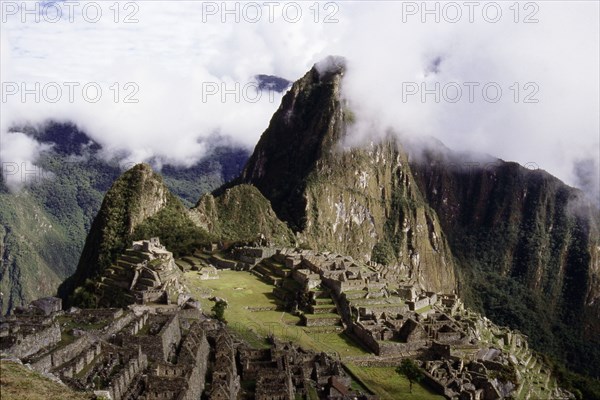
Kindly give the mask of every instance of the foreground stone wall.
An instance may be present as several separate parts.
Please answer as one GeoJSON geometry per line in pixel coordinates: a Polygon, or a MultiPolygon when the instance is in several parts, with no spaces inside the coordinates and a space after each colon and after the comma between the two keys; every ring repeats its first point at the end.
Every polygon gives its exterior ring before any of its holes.
{"type": "Polygon", "coordinates": [[[210,347],[204,332],[197,322],[191,327],[190,332],[183,342],[180,357],[177,364],[194,365],[187,378],[187,386],[179,398],[179,400],[196,400],[200,398],[204,390],[209,361],[210,347]]]}
{"type": "Polygon", "coordinates": [[[148,365],[148,361],[146,356],[139,348],[137,355],[131,358],[120,372],[112,379],[108,389],[112,399],[115,400],[121,400],[127,392],[132,382],[136,376],[140,374],[140,372],[146,369],[148,365]]]}
{"type": "Polygon", "coordinates": [[[50,326],[33,328],[31,332],[18,332],[13,336],[9,336],[2,338],[3,342],[12,344],[8,346],[3,351],[16,357],[21,358],[25,358],[35,354],[46,348],[50,348],[60,342],[61,338],[61,332],[58,323],[52,323],[50,326]]]}
{"type": "Polygon", "coordinates": [[[174,314],[167,322],[162,328],[158,335],[161,339],[163,355],[165,361],[168,360],[170,354],[171,354],[173,347],[177,345],[181,340],[181,334],[179,318],[178,314],[174,314]]]}

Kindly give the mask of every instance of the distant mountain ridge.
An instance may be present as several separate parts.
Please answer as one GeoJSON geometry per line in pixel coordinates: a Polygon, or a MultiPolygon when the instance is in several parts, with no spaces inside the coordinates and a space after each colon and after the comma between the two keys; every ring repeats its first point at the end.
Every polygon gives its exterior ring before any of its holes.
{"type": "Polygon", "coordinates": [[[279,93],[283,92],[291,86],[292,82],[288,80],[274,75],[259,74],[254,77],[258,80],[259,90],[265,91],[271,90],[279,93]]]}
{"type": "MultiPolygon", "coordinates": [[[[12,132],[21,132],[50,147],[41,153],[36,165],[46,171],[43,176],[52,179],[39,179],[33,184],[27,185],[17,194],[10,193],[3,176],[0,182],[0,311],[4,313],[41,296],[54,294],[60,283],[75,271],[84,244],[85,238],[100,207],[104,196],[113,183],[123,172],[118,160],[108,161],[98,155],[102,147],[74,125],[68,122],[49,121],[41,126],[13,127],[12,132]]],[[[209,146],[207,156],[189,168],[164,165],[162,171],[164,182],[187,207],[192,206],[201,195],[210,191],[239,174],[249,154],[247,150],[231,145],[220,137],[208,138],[209,146]]]]}

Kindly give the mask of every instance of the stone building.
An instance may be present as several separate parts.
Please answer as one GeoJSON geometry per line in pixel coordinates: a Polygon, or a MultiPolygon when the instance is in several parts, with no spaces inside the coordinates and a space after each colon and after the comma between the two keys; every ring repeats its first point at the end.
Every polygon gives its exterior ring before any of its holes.
{"type": "Polygon", "coordinates": [[[194,316],[188,312],[182,318],[180,308],[165,309],[162,313],[150,313],[138,306],[133,306],[129,309],[72,309],[68,311],[52,311],[46,316],[37,305],[41,302],[37,301],[19,313],[2,319],[0,334],[2,338],[1,351],[30,364],[33,369],[43,374],[52,374],[74,389],[108,395],[111,400],[132,399],[170,399],[187,400],[198,399],[203,391],[210,350],[204,331],[201,312],[197,311],[194,316]]]}

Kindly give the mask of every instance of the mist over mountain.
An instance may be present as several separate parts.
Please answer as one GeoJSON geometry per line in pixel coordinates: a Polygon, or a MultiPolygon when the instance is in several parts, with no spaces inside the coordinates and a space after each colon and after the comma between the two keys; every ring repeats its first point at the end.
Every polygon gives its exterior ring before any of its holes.
{"type": "MultiPolygon", "coordinates": [[[[15,126],[7,136],[16,135],[27,145],[33,142],[40,150],[34,164],[24,161],[4,164],[0,194],[2,205],[0,209],[0,221],[2,237],[0,280],[0,309],[5,313],[38,297],[54,293],[61,282],[75,271],[84,244],[85,238],[100,207],[104,196],[115,180],[127,169],[131,167],[124,159],[106,159],[102,147],[72,123],[49,121],[41,125],[15,126]]],[[[225,138],[214,136],[210,139],[209,154],[196,164],[188,168],[159,163],[156,159],[154,166],[161,166],[165,183],[186,206],[194,205],[199,197],[238,175],[248,156],[248,150],[234,146],[225,138]]]]}
{"type": "MultiPolygon", "coordinates": [[[[0,136],[0,352],[76,390],[114,398],[229,398],[365,398],[426,398],[434,393],[411,390],[415,379],[447,399],[506,399],[600,400],[600,56],[600,2],[380,2],[216,2],[87,2],[2,2],[0,136]],[[300,348],[277,340],[295,340],[300,348]]],[[[22,372],[13,369],[8,386],[22,372]]]]}
{"type": "MultiPolygon", "coordinates": [[[[461,18],[455,22],[434,13],[422,16],[423,6],[419,3],[415,14],[406,14],[411,2],[387,2],[376,8],[360,2],[341,3],[331,13],[332,23],[324,23],[326,9],[310,10],[310,3],[299,3],[303,17],[292,24],[280,14],[252,23],[230,15],[224,24],[218,15],[203,18],[203,3],[172,6],[167,13],[159,3],[147,2],[137,24],[116,24],[108,17],[93,25],[83,21],[35,24],[30,18],[23,23],[15,14],[2,27],[2,75],[5,82],[25,82],[30,89],[34,83],[67,82],[75,77],[82,86],[87,82],[97,82],[105,93],[97,104],[84,101],[79,90],[73,104],[64,96],[57,103],[31,101],[23,103],[19,92],[2,103],[2,158],[17,156],[31,163],[40,150],[34,142],[7,133],[10,126],[42,122],[49,118],[74,122],[110,155],[128,154],[127,162],[147,162],[154,158],[173,165],[189,167],[206,154],[204,139],[216,133],[232,137],[238,146],[253,148],[280,103],[281,93],[264,94],[255,102],[256,73],[294,80],[302,76],[316,61],[330,54],[343,54],[349,61],[343,96],[351,101],[357,122],[355,135],[368,137],[368,124],[379,126],[379,133],[390,129],[404,136],[434,136],[453,149],[487,153],[506,160],[538,166],[570,185],[590,190],[594,199],[598,192],[581,180],[581,167],[575,166],[583,160],[594,160],[584,174],[598,181],[598,58],[598,4],[594,2],[547,2],[533,5],[498,3],[502,16],[493,23],[483,13],[483,4],[475,6],[472,14],[460,3],[461,18]],[[123,97],[134,92],[124,87],[127,82],[137,84],[136,103],[123,103],[123,97]],[[121,101],[115,103],[110,85],[118,82],[121,101]],[[132,36],[137,39],[132,46],[125,46],[132,36]],[[45,42],[52,37],[52,52],[45,42]],[[225,95],[226,91],[235,91],[239,95],[225,95]],[[496,99],[494,93],[499,88],[502,94],[496,99]]],[[[110,4],[99,3],[105,15],[111,15],[110,4]]],[[[452,9],[453,5],[437,4],[438,9],[452,9]]]]}
{"type": "MultiPolygon", "coordinates": [[[[192,253],[197,248],[212,242],[253,243],[310,248],[351,255],[362,262],[384,264],[409,277],[423,291],[459,294],[470,307],[527,335],[533,348],[570,370],[597,378],[600,362],[598,337],[600,333],[600,215],[598,207],[580,190],[571,187],[539,168],[529,168],[485,154],[451,150],[435,139],[420,139],[371,124],[358,116],[343,92],[349,65],[342,57],[327,57],[290,86],[251,155],[228,145],[228,139],[214,135],[211,155],[192,167],[173,166],[156,157],[150,160],[155,168],[141,163],[121,174],[123,163],[106,159],[101,146],[72,124],[49,123],[43,130],[25,126],[12,133],[34,140],[40,148],[36,166],[46,172],[35,181],[22,184],[20,190],[2,193],[6,205],[0,211],[3,230],[2,307],[9,310],[29,299],[53,291],[62,280],[59,293],[67,304],[94,305],[102,283],[101,276],[132,240],[158,236],[176,256],[192,253]]],[[[582,181],[590,183],[588,163],[580,166],[582,181]]]]}
{"type": "Polygon", "coordinates": [[[537,349],[564,360],[579,371],[597,372],[600,359],[596,350],[600,317],[598,275],[600,268],[599,207],[589,196],[538,168],[528,168],[484,154],[452,151],[436,140],[416,140],[409,136],[403,140],[375,131],[360,142],[345,140],[353,131],[356,121],[350,104],[340,95],[345,67],[333,58],[317,65],[291,88],[255,149],[238,181],[255,184],[271,202],[278,215],[292,227],[300,240],[319,247],[403,265],[414,271],[426,287],[436,291],[436,282],[451,283],[455,278],[458,290],[471,306],[481,310],[492,319],[517,328],[528,334],[537,349]],[[425,204],[425,218],[420,222],[419,204],[425,204]],[[394,194],[403,200],[395,204],[394,194]],[[451,274],[443,276],[446,267],[451,274]]]}

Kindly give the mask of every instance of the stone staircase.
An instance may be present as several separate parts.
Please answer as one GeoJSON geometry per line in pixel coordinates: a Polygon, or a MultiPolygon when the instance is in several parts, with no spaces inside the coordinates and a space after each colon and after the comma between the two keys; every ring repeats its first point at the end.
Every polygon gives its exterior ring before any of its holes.
{"type": "Polygon", "coordinates": [[[342,326],[342,318],[339,314],[332,293],[328,290],[313,290],[311,296],[312,299],[311,304],[306,307],[302,316],[303,325],[309,327],[317,327],[334,329],[332,327],[342,326]]]}
{"type": "Polygon", "coordinates": [[[286,267],[282,264],[270,258],[263,260],[253,268],[252,268],[251,272],[263,280],[270,284],[277,286],[281,286],[283,282],[286,278],[290,277],[292,270],[286,267]]]}

